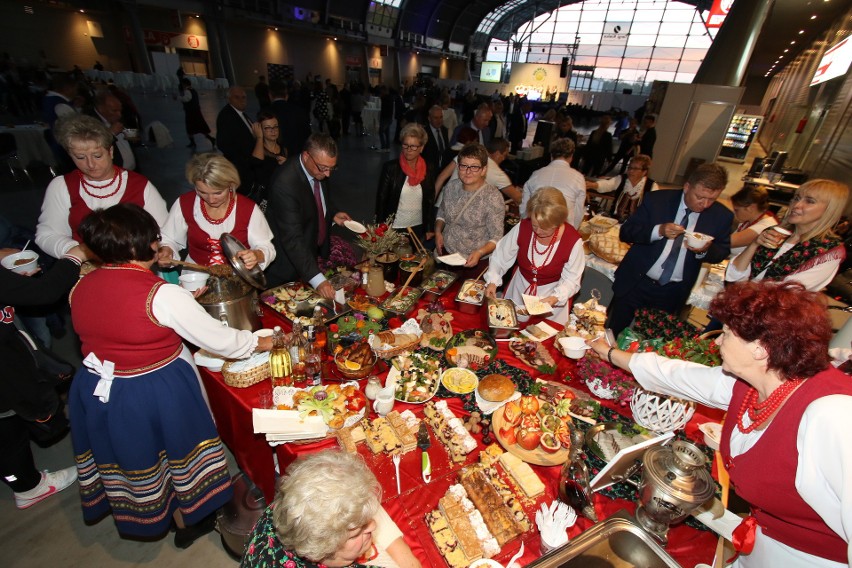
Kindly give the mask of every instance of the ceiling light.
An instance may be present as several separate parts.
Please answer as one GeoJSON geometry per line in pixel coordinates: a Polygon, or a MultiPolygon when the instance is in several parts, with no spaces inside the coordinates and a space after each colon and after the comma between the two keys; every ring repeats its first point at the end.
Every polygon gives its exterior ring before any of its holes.
{"type": "Polygon", "coordinates": [[[790,45],[795,45],[796,41],[794,41],[796,40],[792,41],[791,40],[790,45]]]}
{"type": "Polygon", "coordinates": [[[815,20],[817,17],[817,15],[815,14],[810,17],[811,20],[815,20]]]}
{"type": "Polygon", "coordinates": [[[782,55],[780,55],[778,59],[780,61],[781,58],[782,60],[784,56],[782,55]]]}
{"type": "Polygon", "coordinates": [[[805,30],[799,30],[798,34],[801,35],[803,34],[805,30]]]}
{"type": "Polygon", "coordinates": [[[84,9],[80,9],[79,12],[81,13],[85,13],[85,10],[84,9]]]}
{"type": "Polygon", "coordinates": [[[784,52],[785,53],[789,52],[789,48],[787,49],[785,49],[784,52]]]}

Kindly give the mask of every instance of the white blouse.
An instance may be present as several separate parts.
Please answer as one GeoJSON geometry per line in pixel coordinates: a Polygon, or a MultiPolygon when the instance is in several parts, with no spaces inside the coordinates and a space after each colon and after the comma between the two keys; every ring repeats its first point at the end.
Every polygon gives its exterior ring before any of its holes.
{"type": "Polygon", "coordinates": [[[393,228],[397,229],[417,226],[423,224],[423,219],[422,188],[421,183],[411,187],[406,176],[406,180],[402,188],[398,205],[394,219],[393,228]]]}
{"type": "MultiPolygon", "coordinates": [[[[852,447],[847,438],[852,426],[852,396],[832,395],[817,400],[809,405],[802,416],[796,440],[799,459],[795,480],[795,486],[803,500],[816,511],[829,527],[849,544],[852,533],[852,447]]],[[[633,354],[629,368],[642,387],[652,391],[693,400],[714,408],[728,409],[736,379],[718,367],[711,368],[699,364],[667,359],[652,353],[633,354]]],[[[754,551],[749,555],[740,555],[733,566],[740,568],[836,568],[847,565],[806,554],[766,536],[759,529],[754,551]]],[[[765,430],[755,430],[747,434],[734,427],[731,435],[730,444],[732,456],[737,456],[746,452],[759,440],[765,430]]],[[[852,567],[852,545],[846,549],[852,567]]],[[[751,423],[746,415],[743,422],[746,426],[751,423]]]]}
{"type": "MultiPolygon", "coordinates": [[[[35,242],[44,252],[58,259],[79,243],[72,238],[72,231],[68,220],[71,204],[69,192],[63,176],[57,176],[48,185],[42,205],[41,214],[38,221],[35,242]]],[[[144,209],[153,216],[159,227],[163,227],[168,216],[168,209],[166,203],[157,190],[149,181],[144,190],[144,209]]],[[[114,195],[103,198],[94,197],[81,190],[81,198],[91,210],[107,208],[120,203],[127,186],[127,171],[123,169],[120,178],[121,189],[114,195]]],[[[107,195],[114,189],[114,185],[110,182],[87,182],[94,187],[103,187],[102,194],[107,195]]]]}
{"type": "MultiPolygon", "coordinates": [[[[261,269],[265,269],[276,257],[276,250],[272,243],[273,234],[265,217],[259,208],[254,205],[248,227],[248,248],[262,251],[265,259],[260,265],[261,269]]],[[[162,245],[171,247],[175,259],[179,259],[179,252],[187,247],[187,236],[188,226],[182,212],[179,199],[174,203],[162,230],[162,245]]],[[[193,203],[193,219],[199,227],[213,239],[219,239],[222,234],[233,232],[237,216],[238,202],[229,216],[221,224],[213,224],[207,221],[201,210],[201,199],[196,196],[193,203]]],[[[188,256],[187,260],[194,261],[188,256]]]]}

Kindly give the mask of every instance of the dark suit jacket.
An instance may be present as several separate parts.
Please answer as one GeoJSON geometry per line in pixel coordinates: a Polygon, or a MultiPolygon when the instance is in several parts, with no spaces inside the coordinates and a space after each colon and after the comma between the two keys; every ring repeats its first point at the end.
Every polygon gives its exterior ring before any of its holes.
{"type": "Polygon", "coordinates": [[[438,145],[431,126],[431,125],[424,125],[428,138],[427,142],[422,152],[422,156],[429,166],[439,170],[445,166],[452,157],[452,151],[450,150],[449,137],[447,128],[443,126],[440,127],[440,132],[443,139],[443,143],[444,153],[439,152],[438,145]]]}
{"type": "Polygon", "coordinates": [[[270,288],[286,282],[300,280],[307,282],[320,272],[317,260],[318,255],[327,256],[330,248],[330,229],[331,221],[337,211],[332,204],[329,193],[328,180],[320,181],[326,204],[326,218],[321,220],[318,217],[312,186],[304,172],[298,154],[274,172],[269,190],[266,216],[273,233],[273,242],[278,255],[265,272],[270,288]],[[325,242],[321,248],[316,244],[319,222],[326,223],[327,235],[325,242]]]}
{"type": "Polygon", "coordinates": [[[271,102],[271,110],[278,118],[280,129],[280,144],[288,149],[288,157],[295,157],[303,150],[305,142],[311,133],[310,117],[303,107],[282,99],[276,99],[271,102]]]}
{"type": "MultiPolygon", "coordinates": [[[[657,225],[670,222],[678,222],[675,215],[682,215],[678,210],[683,194],[683,190],[660,190],[646,193],[641,204],[633,215],[629,217],[620,230],[620,240],[632,245],[616,271],[613,290],[616,297],[628,294],[660,257],[668,239],[663,238],[654,242],[650,240],[653,228],[657,225]]],[[[694,231],[713,236],[714,240],[703,258],[696,258],[696,254],[687,249],[685,255],[682,280],[677,287],[673,286],[673,293],[682,295],[684,303],[696,281],[702,262],[717,263],[728,257],[730,252],[730,235],[733,213],[717,201],[700,214],[694,231]]]]}
{"type": "MultiPolygon", "coordinates": [[[[376,217],[378,222],[382,222],[391,214],[395,213],[398,207],[402,189],[407,176],[403,172],[398,159],[387,162],[382,166],[376,200],[376,217]]],[[[435,187],[436,169],[427,163],[427,175],[421,183],[422,197],[423,224],[426,232],[434,232],[435,218],[435,187]]]]}
{"type": "Polygon", "coordinates": [[[218,147],[226,158],[234,164],[241,178],[240,193],[246,193],[250,191],[254,182],[251,157],[256,142],[252,132],[234,108],[230,104],[226,104],[224,108],[218,114],[216,123],[217,129],[216,135],[218,147]]]}
{"type": "MultiPolygon", "coordinates": [[[[113,141],[112,145],[113,153],[113,164],[119,167],[124,167],[123,156],[117,146],[115,134],[113,136],[113,141]]],[[[90,107],[85,107],[82,112],[85,114],[94,118],[103,124],[104,119],[100,116],[94,108],[90,107]]],[[[110,127],[105,124],[108,130],[110,127]]],[[[130,151],[133,151],[132,146],[130,151]]],[[[65,152],[64,149],[61,151],[65,152]]],[[[138,166],[138,159],[137,164],[138,166]]]]}

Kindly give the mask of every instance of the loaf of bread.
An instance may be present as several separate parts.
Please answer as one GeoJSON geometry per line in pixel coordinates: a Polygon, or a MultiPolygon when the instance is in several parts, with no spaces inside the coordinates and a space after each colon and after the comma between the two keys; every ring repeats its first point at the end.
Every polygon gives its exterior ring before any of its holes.
{"type": "Polygon", "coordinates": [[[619,239],[619,227],[613,227],[608,232],[593,234],[590,238],[588,242],[591,249],[594,254],[606,261],[615,264],[619,264],[626,254],[630,247],[619,239]]]}
{"type": "Polygon", "coordinates": [[[485,400],[493,402],[500,402],[509,398],[515,392],[515,385],[510,378],[504,375],[496,374],[491,374],[481,379],[479,383],[478,390],[481,397],[485,400]]]}

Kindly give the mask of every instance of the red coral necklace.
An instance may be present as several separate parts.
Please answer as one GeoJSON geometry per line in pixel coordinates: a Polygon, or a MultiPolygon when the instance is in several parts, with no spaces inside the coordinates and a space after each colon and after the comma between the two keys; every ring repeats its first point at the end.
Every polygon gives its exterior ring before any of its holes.
{"type": "Polygon", "coordinates": [[[534,233],[531,244],[530,264],[531,264],[532,281],[527,288],[526,293],[531,295],[535,295],[537,291],[537,275],[540,268],[548,264],[555,249],[555,245],[559,234],[559,229],[557,229],[552,236],[549,243],[545,246],[543,250],[539,250],[537,237],[534,233]],[[544,257],[541,263],[537,265],[535,262],[536,255],[543,255],[544,257]]]}
{"type": "Polygon", "coordinates": [[[769,420],[788,397],[805,379],[793,379],[785,381],[779,386],[762,402],[758,402],[758,392],[752,386],[744,398],[737,417],[737,426],[742,433],[750,433],[769,420]],[[747,427],[743,425],[743,419],[747,412],[752,423],[747,427]]]}
{"type": "Polygon", "coordinates": [[[222,218],[218,219],[213,219],[207,212],[206,207],[206,203],[201,199],[200,208],[203,216],[206,221],[211,224],[216,225],[222,224],[231,214],[234,208],[236,201],[233,196],[233,194],[229,192],[229,201],[227,209],[225,214],[222,218]]]}
{"type": "Polygon", "coordinates": [[[101,199],[106,199],[118,193],[122,186],[120,174],[121,174],[121,169],[117,166],[114,165],[114,175],[112,179],[109,183],[102,186],[99,186],[89,183],[82,172],[78,170],[78,174],[80,179],[80,183],[82,188],[85,193],[94,198],[101,199]],[[91,188],[94,190],[102,190],[111,186],[118,179],[118,183],[115,190],[108,194],[104,195],[100,195],[93,193],[88,189],[91,188]]]}

